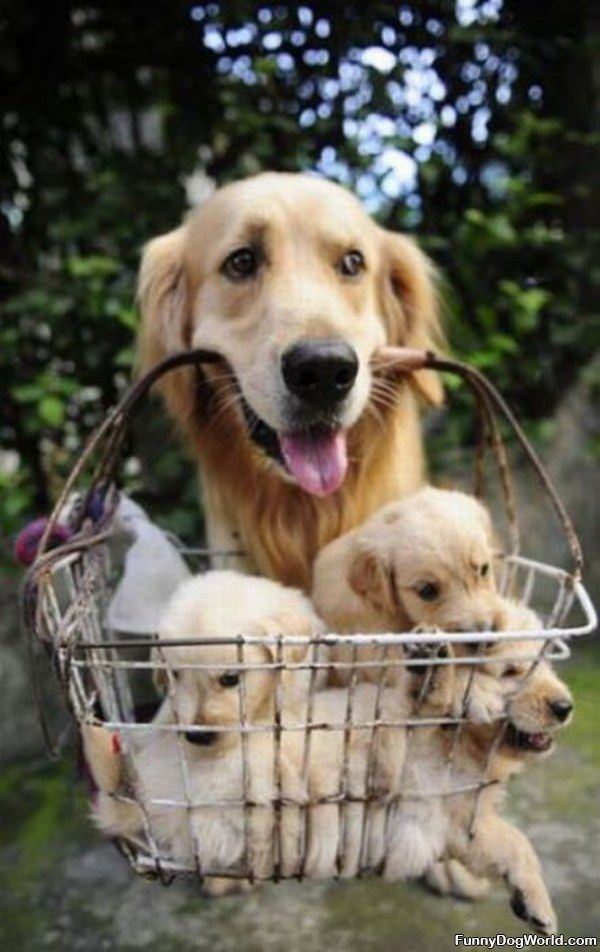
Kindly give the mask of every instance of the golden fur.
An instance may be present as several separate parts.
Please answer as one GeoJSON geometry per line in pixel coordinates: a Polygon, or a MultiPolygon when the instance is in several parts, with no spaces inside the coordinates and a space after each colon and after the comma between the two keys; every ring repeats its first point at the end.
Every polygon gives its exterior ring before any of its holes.
{"type": "MultiPolygon", "coordinates": [[[[252,727],[273,725],[276,674],[271,666],[277,659],[277,646],[261,643],[244,645],[243,662],[251,667],[239,673],[240,656],[234,637],[240,632],[269,639],[288,634],[307,639],[323,629],[306,596],[272,581],[223,570],[192,577],[178,588],[166,609],[160,628],[161,646],[153,651],[160,685],[166,696],[149,732],[141,742],[127,738],[128,758],[116,760],[109,736],[100,728],[84,729],[84,741],[91,770],[100,790],[91,814],[96,824],[107,835],[134,838],[144,834],[146,816],[155,843],[174,861],[192,866],[197,852],[201,869],[208,874],[241,867],[247,845],[249,861],[258,878],[271,877],[275,866],[273,801],[277,794],[275,741],[273,730],[250,731],[243,742],[239,728],[241,716],[239,680],[243,685],[246,722],[252,727]],[[243,743],[248,749],[247,798],[256,805],[249,811],[248,839],[246,843],[244,809],[238,803],[244,799],[243,743]],[[167,806],[165,800],[216,803],[220,806],[167,806]],[[178,645],[177,640],[204,637],[213,643],[178,645]]],[[[284,731],[280,742],[281,796],[299,805],[307,800],[300,773],[303,733],[284,731]]],[[[299,806],[283,806],[281,812],[281,862],[283,875],[291,875],[296,868],[299,837],[299,806]]],[[[285,671],[281,678],[282,723],[294,722],[296,698],[301,699],[301,672],[285,671]]],[[[300,661],[307,645],[287,645],[284,638],[281,649],[285,664],[300,661]]],[[[220,890],[220,882],[209,882],[210,891],[220,890]]]]}
{"type": "MultiPolygon", "coordinates": [[[[490,659],[488,670],[504,700],[508,723],[481,725],[467,723],[457,739],[452,732],[437,731],[409,762],[414,765],[413,778],[422,790],[443,789],[444,780],[450,786],[487,781],[478,798],[474,791],[423,803],[418,822],[442,857],[425,869],[427,881],[437,892],[472,899],[485,895],[487,882],[477,878],[488,874],[504,880],[511,892],[511,904],[514,912],[543,934],[556,932],[556,917],[543,879],[539,860],[528,838],[499,814],[508,780],[531,762],[551,750],[555,731],[566,724],[570,714],[571,696],[567,687],[556,675],[547,661],[539,658],[543,642],[529,641],[504,641],[491,646],[485,657],[490,659]],[[454,754],[451,782],[443,777],[443,766],[451,748],[454,754]],[[557,702],[567,703],[567,717],[557,717],[550,705],[557,702]],[[527,747],[523,739],[524,734],[538,737],[539,749],[527,747]],[[496,749],[490,759],[492,744],[496,749]]],[[[515,603],[507,603],[507,614],[514,630],[532,628],[533,614],[515,603]]],[[[417,873],[423,873],[423,862],[417,873]]],[[[542,626],[538,618],[535,627],[542,626]]]]}
{"type": "Polygon", "coordinates": [[[312,561],[322,545],[360,523],[383,504],[419,486],[424,468],[415,391],[433,404],[442,400],[438,377],[428,370],[415,373],[410,386],[373,381],[369,360],[380,346],[393,343],[433,349],[440,339],[433,271],[429,261],[409,238],[383,230],[372,221],[355,198],[339,186],[312,176],[268,173],[223,188],[187,218],[179,228],[150,242],[144,252],[138,288],[141,309],[140,364],[142,370],[173,352],[195,346],[213,348],[224,356],[223,366],[177,370],[159,384],[170,413],[183,430],[200,465],[210,545],[244,549],[248,568],[292,585],[309,586],[312,561]],[[343,339],[354,347],[361,365],[345,413],[350,463],[343,487],[324,499],[307,494],[251,441],[239,407],[240,391],[253,410],[277,432],[281,431],[279,360],[284,348],[307,337],[343,339]],[[222,263],[233,249],[248,242],[262,242],[267,260],[260,279],[234,284],[223,276],[222,263]],[[368,266],[360,279],[343,280],[335,268],[339,255],[356,246],[362,249],[368,266]]]}
{"type": "MultiPolygon", "coordinates": [[[[321,551],[314,564],[312,596],[316,608],[329,630],[341,632],[408,632],[418,625],[422,630],[473,631],[502,627],[503,617],[494,582],[492,567],[492,529],[488,512],[475,498],[461,492],[425,487],[403,499],[384,506],[362,525],[332,542],[321,551]],[[425,584],[435,585],[439,595],[426,601],[418,595],[425,584]]],[[[496,692],[478,694],[478,675],[471,699],[470,717],[486,720],[495,715],[496,692]]],[[[381,648],[360,647],[355,654],[359,661],[381,658],[381,648]]],[[[346,646],[334,646],[331,659],[348,662],[352,650],[346,646]]],[[[332,681],[343,684],[349,676],[348,669],[333,668],[332,681]]],[[[363,668],[358,676],[377,679],[378,668],[363,668]]],[[[390,649],[389,656],[401,654],[401,649],[390,649]]]]}

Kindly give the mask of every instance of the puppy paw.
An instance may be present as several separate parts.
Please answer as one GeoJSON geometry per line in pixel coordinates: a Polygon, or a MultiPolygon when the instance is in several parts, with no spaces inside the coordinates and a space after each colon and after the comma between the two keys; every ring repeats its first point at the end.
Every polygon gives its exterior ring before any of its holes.
{"type": "Polygon", "coordinates": [[[433,892],[443,896],[450,896],[467,901],[475,901],[483,898],[489,893],[490,883],[488,879],[477,877],[461,863],[453,858],[439,861],[427,869],[424,879],[425,883],[433,892]]]}
{"type": "Polygon", "coordinates": [[[532,927],[539,934],[548,936],[557,933],[557,918],[548,897],[527,895],[520,889],[516,888],[512,894],[510,902],[514,914],[532,927]]]}
{"type": "Polygon", "coordinates": [[[224,896],[248,892],[253,888],[252,884],[247,880],[221,877],[206,877],[202,884],[202,894],[210,898],[219,898],[224,896]]]}
{"type": "MultiPolygon", "coordinates": [[[[437,642],[414,644],[409,644],[405,646],[407,656],[413,658],[418,658],[422,657],[426,659],[437,656],[441,648],[450,649],[450,644],[437,642]]],[[[422,634],[443,634],[443,629],[436,625],[422,623],[412,628],[411,633],[422,634]]]]}
{"type": "MultiPolygon", "coordinates": [[[[439,663],[454,657],[452,646],[446,642],[437,642],[409,646],[407,650],[408,658],[423,660],[423,664],[411,665],[409,669],[412,679],[412,691],[419,713],[430,716],[450,714],[453,702],[455,677],[453,664],[439,663]]],[[[432,631],[431,626],[426,629],[428,633],[432,631]]]]}
{"type": "MultiPolygon", "coordinates": [[[[476,673],[473,679],[469,693],[464,704],[464,710],[466,718],[473,723],[482,724],[488,724],[501,718],[505,711],[505,700],[497,679],[489,677],[483,674],[476,673]]],[[[458,698],[462,705],[464,698],[458,698]]]]}
{"type": "Polygon", "coordinates": [[[490,881],[483,877],[475,876],[469,869],[456,859],[449,859],[446,862],[451,894],[455,897],[470,901],[475,901],[483,898],[489,893],[490,887],[490,881]]]}
{"type": "Polygon", "coordinates": [[[424,875],[424,884],[434,893],[441,896],[448,896],[452,893],[451,885],[446,866],[445,861],[438,861],[428,868],[424,875]]]}

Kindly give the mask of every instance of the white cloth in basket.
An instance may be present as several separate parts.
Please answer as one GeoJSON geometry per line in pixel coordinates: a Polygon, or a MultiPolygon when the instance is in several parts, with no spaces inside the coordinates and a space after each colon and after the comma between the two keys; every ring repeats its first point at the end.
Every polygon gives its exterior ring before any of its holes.
{"type": "Polygon", "coordinates": [[[190,571],[177,548],[164,531],[152,523],[143,509],[128,496],[122,495],[115,514],[115,526],[114,549],[122,551],[124,537],[132,542],[126,550],[123,575],[108,607],[107,622],[111,628],[128,633],[155,634],[163,612],[169,599],[180,583],[190,576],[190,571]]]}

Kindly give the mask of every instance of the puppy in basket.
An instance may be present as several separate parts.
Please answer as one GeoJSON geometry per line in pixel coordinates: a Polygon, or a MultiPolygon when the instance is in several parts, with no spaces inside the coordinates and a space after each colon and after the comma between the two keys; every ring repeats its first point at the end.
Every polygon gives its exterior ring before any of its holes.
{"type": "MultiPolygon", "coordinates": [[[[96,823],[107,835],[130,838],[145,836],[175,862],[208,874],[229,869],[244,874],[244,859],[258,879],[271,877],[277,864],[285,876],[296,868],[300,830],[298,805],[307,801],[299,767],[302,759],[303,732],[282,730],[278,746],[274,739],[275,691],[279,691],[282,725],[297,721],[296,703],[305,695],[308,672],[276,671],[275,664],[300,662],[306,651],[306,645],[275,644],[244,644],[243,651],[234,639],[239,634],[272,637],[290,635],[309,637],[323,631],[308,599],[298,591],[265,579],[217,571],[191,578],[180,586],[166,609],[159,632],[162,645],[153,650],[160,684],[167,693],[146,739],[128,745],[129,760],[114,756],[112,740],[102,728],[89,728],[84,736],[86,754],[100,791],[92,813],[96,823]],[[168,642],[193,638],[206,638],[210,644],[176,645],[168,642]],[[276,812],[271,804],[280,797],[283,802],[279,816],[279,835],[274,835],[276,812]],[[240,732],[241,720],[254,730],[240,732]]],[[[219,883],[213,880],[211,891],[219,891],[219,883]]]]}
{"type": "MultiPolygon", "coordinates": [[[[308,849],[306,871],[310,877],[354,876],[360,871],[376,868],[384,854],[386,838],[386,804],[401,792],[407,741],[406,722],[418,711],[423,718],[445,715],[453,704],[453,682],[451,665],[426,666],[426,676],[410,674],[404,666],[397,673],[394,685],[388,687],[354,679],[352,684],[343,688],[331,688],[316,692],[311,720],[316,724],[338,725],[331,728],[318,728],[311,732],[310,765],[307,779],[310,802],[308,849]]],[[[441,645],[440,654],[446,655],[447,647],[441,645]]]]}
{"type": "Polygon", "coordinates": [[[495,622],[495,588],[492,567],[492,527],[488,512],[480,502],[468,494],[428,486],[409,496],[385,506],[358,528],[345,534],[322,549],[314,564],[312,595],[316,609],[331,631],[352,632],[405,632],[418,625],[426,629],[428,625],[445,630],[476,630],[484,626],[489,629],[495,622]]]}
{"type": "MultiPolygon", "coordinates": [[[[344,632],[408,632],[417,627],[421,630],[466,631],[494,630],[503,624],[493,575],[492,526],[488,511],[473,497],[461,492],[425,487],[412,495],[384,507],[360,527],[332,542],[321,551],[314,565],[312,596],[315,608],[330,630],[344,632]]],[[[474,720],[488,721],[499,715],[501,708],[496,692],[486,692],[487,682],[480,686],[476,676],[469,695],[467,716],[474,720]]],[[[382,655],[380,646],[355,649],[358,660],[376,660],[382,655]]],[[[332,661],[349,662],[351,648],[342,646],[332,648],[332,661]]],[[[334,668],[334,678],[338,684],[348,680],[348,668],[334,668]]],[[[362,668],[361,677],[377,679],[378,667],[362,668]]],[[[401,655],[401,648],[389,650],[388,658],[401,655]]],[[[388,680],[400,669],[389,669],[388,680]]],[[[464,646],[457,646],[457,653],[468,649],[464,646]]]]}
{"type": "MultiPolygon", "coordinates": [[[[258,636],[299,635],[308,637],[322,632],[322,625],[303,594],[270,581],[229,572],[213,572],[184,582],[170,602],[160,629],[162,645],[154,653],[159,684],[166,694],[147,740],[131,744],[131,763],[114,754],[109,733],[89,725],[84,733],[87,757],[100,790],[93,812],[95,823],[108,835],[134,839],[148,833],[161,853],[178,863],[207,872],[212,895],[225,890],[222,881],[209,874],[232,868],[244,874],[243,859],[256,878],[270,878],[277,862],[282,876],[304,873],[308,878],[355,875],[361,863],[363,816],[367,797],[387,798],[399,788],[406,733],[401,721],[411,715],[413,700],[408,690],[382,689],[371,683],[357,683],[352,690],[322,689],[323,674],[285,668],[278,677],[273,669],[239,671],[238,645],[226,642],[241,632],[258,636]],[[273,731],[275,690],[279,690],[282,727],[312,725],[312,730],[282,730],[278,754],[273,731]],[[195,636],[215,641],[211,644],[169,645],[195,636]],[[260,729],[241,736],[238,725],[244,715],[248,725],[260,729]],[[282,802],[277,823],[273,801],[280,798],[282,802]],[[275,766],[277,756],[280,764],[280,789],[275,766]],[[244,813],[243,800],[253,804],[244,813]]],[[[283,638],[280,657],[276,645],[245,644],[244,663],[253,665],[294,664],[306,659],[307,645],[286,645],[283,638]]],[[[432,679],[427,692],[428,711],[448,707],[447,679],[432,679]]],[[[384,828],[380,823],[370,834],[383,850],[384,828]]],[[[313,660],[323,659],[323,647],[312,648],[313,660]]]]}
{"type": "MultiPolygon", "coordinates": [[[[477,898],[487,891],[488,882],[477,877],[489,875],[503,879],[511,891],[511,905],[515,913],[544,935],[556,932],[556,917],[542,875],[539,860],[528,838],[500,815],[508,780],[527,765],[548,753],[553,748],[555,732],[569,721],[573,705],[570,692],[543,656],[543,640],[501,640],[489,645],[477,666],[480,678],[494,682],[493,691],[503,701],[504,717],[491,725],[467,722],[455,729],[419,730],[417,741],[407,757],[403,792],[407,798],[391,813],[388,823],[387,848],[383,867],[384,877],[393,880],[424,875],[430,886],[442,894],[452,894],[465,898],[477,898]]],[[[542,628],[541,620],[530,610],[507,599],[499,599],[498,611],[505,629],[520,632],[542,628]]],[[[468,679],[460,665],[455,673],[454,705],[465,689],[468,679]]]]}

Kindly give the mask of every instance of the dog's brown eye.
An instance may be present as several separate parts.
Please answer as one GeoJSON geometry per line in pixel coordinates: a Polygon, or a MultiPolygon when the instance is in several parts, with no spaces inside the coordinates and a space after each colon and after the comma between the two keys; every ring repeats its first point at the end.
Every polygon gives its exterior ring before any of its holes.
{"type": "Polygon", "coordinates": [[[520,673],[518,667],[513,665],[508,665],[504,670],[502,674],[503,677],[516,677],[520,673]]]}
{"type": "Polygon", "coordinates": [[[231,280],[238,281],[247,279],[253,276],[258,269],[259,259],[255,250],[249,247],[243,247],[232,252],[225,260],[222,266],[222,273],[231,280]]]}
{"type": "Polygon", "coordinates": [[[219,677],[219,683],[222,687],[229,688],[238,685],[239,681],[239,673],[227,672],[219,677]]]}
{"type": "Polygon", "coordinates": [[[352,250],[345,253],[342,258],[339,266],[341,273],[345,276],[350,276],[354,277],[366,268],[364,257],[361,252],[357,250],[352,250]]]}
{"type": "Polygon", "coordinates": [[[482,577],[484,577],[488,575],[489,569],[489,565],[490,564],[486,563],[480,567],[480,573],[482,577]]]}
{"type": "Polygon", "coordinates": [[[416,588],[416,592],[419,598],[425,601],[433,601],[439,596],[439,586],[435,583],[431,582],[427,582],[420,585],[416,588]]]}

